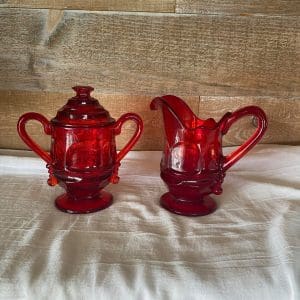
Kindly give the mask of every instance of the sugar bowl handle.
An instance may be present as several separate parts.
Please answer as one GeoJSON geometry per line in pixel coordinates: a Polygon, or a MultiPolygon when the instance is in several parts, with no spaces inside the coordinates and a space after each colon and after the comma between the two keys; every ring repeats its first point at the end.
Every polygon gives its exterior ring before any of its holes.
{"type": "Polygon", "coordinates": [[[48,164],[50,164],[52,160],[50,156],[47,152],[40,148],[40,146],[31,139],[28,134],[25,127],[27,122],[31,120],[36,120],[43,124],[44,132],[48,135],[52,134],[51,133],[51,126],[49,121],[42,115],[37,113],[31,112],[30,113],[26,113],[22,115],[19,119],[18,123],[17,128],[19,135],[21,138],[25,143],[30,148],[38,155],[48,164]]]}
{"type": "Polygon", "coordinates": [[[142,120],[137,114],[131,113],[126,113],[119,118],[115,124],[114,131],[117,136],[121,133],[121,129],[124,123],[128,121],[132,121],[136,123],[136,128],[135,132],[131,138],[128,142],[123,148],[117,155],[114,172],[111,178],[111,182],[113,183],[117,183],[119,179],[118,174],[118,169],[120,165],[120,162],[136,143],[140,137],[142,133],[143,129],[143,124],[142,120]]]}
{"type": "Polygon", "coordinates": [[[52,186],[56,184],[57,184],[57,179],[53,176],[52,171],[51,165],[52,163],[52,159],[50,155],[44,150],[35,142],[31,139],[27,132],[25,127],[27,122],[31,120],[35,120],[39,122],[43,125],[44,131],[47,135],[51,135],[51,125],[49,121],[42,115],[37,113],[31,112],[22,115],[19,119],[17,126],[18,133],[21,138],[29,148],[30,148],[38,155],[47,163],[47,167],[49,170],[49,175],[48,184],[52,186]]]}
{"type": "Polygon", "coordinates": [[[223,135],[227,133],[232,124],[239,120],[241,118],[247,116],[253,116],[257,118],[258,123],[257,128],[253,135],[247,140],[238,148],[234,151],[225,157],[225,161],[223,166],[224,172],[228,169],[240,159],[251,149],[260,141],[265,132],[267,128],[267,118],[263,110],[256,106],[247,106],[236,111],[232,113],[233,114],[228,113],[228,117],[223,119],[225,123],[221,124],[221,131],[223,135]]]}

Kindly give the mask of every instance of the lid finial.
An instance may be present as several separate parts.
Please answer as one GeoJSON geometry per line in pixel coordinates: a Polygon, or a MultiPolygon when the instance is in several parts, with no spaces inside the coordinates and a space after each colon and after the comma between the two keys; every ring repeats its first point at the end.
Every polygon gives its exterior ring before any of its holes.
{"type": "Polygon", "coordinates": [[[90,86],[74,86],[72,89],[75,91],[78,97],[89,97],[91,92],[95,89],[94,88],[90,86]]]}

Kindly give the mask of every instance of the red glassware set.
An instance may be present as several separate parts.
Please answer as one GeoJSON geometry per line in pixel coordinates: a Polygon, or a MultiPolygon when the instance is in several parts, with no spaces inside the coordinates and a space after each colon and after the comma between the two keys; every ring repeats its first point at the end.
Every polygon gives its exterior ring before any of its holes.
{"type": "MultiPolygon", "coordinates": [[[[25,143],[46,162],[49,174],[48,185],[60,184],[67,191],[55,200],[56,207],[67,213],[89,213],[103,209],[111,205],[113,198],[111,194],[103,190],[106,185],[119,182],[118,171],[122,159],[132,148],[141,136],[143,129],[142,119],[136,113],[127,113],[123,115],[116,121],[109,114],[90,94],[93,88],[88,86],[77,86],[73,88],[77,94],[67,102],[50,122],[41,114],[30,112],[21,116],[18,123],[18,133],[25,143]],[[25,127],[28,120],[36,120],[42,123],[45,133],[51,136],[51,145],[50,154],[43,150],[29,137],[25,127]],[[122,126],[126,121],[133,121],[136,125],[136,130],[131,138],[122,150],[117,153],[116,148],[115,136],[120,134],[122,126]]],[[[211,118],[204,120],[198,119],[185,102],[176,96],[168,95],[153,99],[150,105],[151,110],[161,108],[165,127],[165,145],[161,161],[161,177],[170,191],[161,196],[161,206],[174,213],[189,216],[197,216],[209,214],[217,208],[215,201],[208,195],[212,193],[219,195],[223,192],[221,186],[225,176],[225,172],[259,142],[267,128],[267,121],[265,113],[259,107],[253,106],[244,107],[232,113],[228,112],[217,122],[211,118]],[[227,133],[232,124],[244,116],[252,116],[256,117],[258,125],[253,135],[242,145],[231,154],[224,156],[222,152],[222,136],[227,133]]]]}

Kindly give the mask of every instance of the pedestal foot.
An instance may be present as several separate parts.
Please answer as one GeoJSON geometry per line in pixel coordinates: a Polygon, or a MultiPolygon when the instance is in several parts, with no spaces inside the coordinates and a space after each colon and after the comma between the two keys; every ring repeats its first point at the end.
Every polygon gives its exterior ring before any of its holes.
{"type": "Polygon", "coordinates": [[[200,201],[189,201],[178,199],[176,199],[173,195],[168,192],[163,195],[162,196],[160,200],[161,205],[166,209],[173,213],[188,216],[201,216],[209,214],[215,211],[216,210],[217,206],[216,202],[209,196],[204,196],[202,200],[200,201]]]}
{"type": "Polygon", "coordinates": [[[86,199],[74,199],[70,197],[66,193],[56,198],[55,203],[56,207],[60,210],[68,213],[75,214],[82,214],[89,213],[104,209],[111,205],[112,203],[113,198],[111,194],[107,192],[103,191],[101,191],[100,195],[98,198],[86,199]]]}

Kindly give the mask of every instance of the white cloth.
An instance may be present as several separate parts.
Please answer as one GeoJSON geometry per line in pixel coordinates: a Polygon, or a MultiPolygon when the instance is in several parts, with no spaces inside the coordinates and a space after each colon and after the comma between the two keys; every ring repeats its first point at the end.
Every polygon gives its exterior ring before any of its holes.
{"type": "Polygon", "coordinates": [[[159,176],[160,152],[130,152],[120,167],[120,182],[116,185],[109,185],[106,189],[114,195],[114,202],[112,206],[102,211],[86,215],[72,215],[61,212],[54,207],[54,198],[64,191],[59,187],[51,188],[46,184],[47,174],[44,162],[39,158],[17,157],[9,154],[0,156],[0,186],[1,190],[0,207],[0,299],[178,299],[231,299],[281,299],[300,299],[300,146],[259,145],[227,172],[221,196],[213,196],[218,202],[219,208],[211,215],[199,217],[186,217],[172,214],[159,206],[159,197],[167,190],[159,176]]]}

